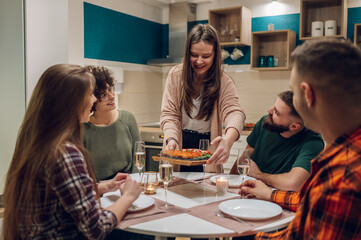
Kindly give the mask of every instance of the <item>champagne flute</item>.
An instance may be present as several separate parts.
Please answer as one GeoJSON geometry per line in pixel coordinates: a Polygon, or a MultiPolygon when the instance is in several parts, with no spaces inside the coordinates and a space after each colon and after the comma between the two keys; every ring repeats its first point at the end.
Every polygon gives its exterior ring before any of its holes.
{"type": "MultiPolygon", "coordinates": [[[[209,150],[209,139],[200,139],[199,144],[199,149],[203,151],[209,150]]],[[[206,168],[206,164],[202,164],[203,168],[203,181],[205,181],[206,168]]]]}
{"type": "Polygon", "coordinates": [[[135,144],[134,153],[134,157],[135,165],[139,171],[139,180],[141,184],[141,177],[142,169],[144,168],[145,164],[145,145],[144,141],[136,141],[135,144]]]}
{"type": "Polygon", "coordinates": [[[245,179],[250,169],[250,153],[248,149],[246,149],[242,155],[242,156],[238,158],[237,163],[238,170],[239,170],[242,182],[243,184],[245,181],[245,179]]]}
{"type": "Polygon", "coordinates": [[[164,184],[165,192],[165,202],[166,202],[164,206],[165,207],[167,208],[168,206],[167,198],[168,184],[170,181],[173,175],[173,165],[165,158],[161,155],[159,165],[159,170],[160,178],[164,184]]]}

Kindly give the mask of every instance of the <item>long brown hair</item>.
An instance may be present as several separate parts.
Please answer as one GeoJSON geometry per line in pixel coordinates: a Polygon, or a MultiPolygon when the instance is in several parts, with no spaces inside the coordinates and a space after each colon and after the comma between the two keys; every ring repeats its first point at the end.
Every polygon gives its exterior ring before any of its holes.
{"type": "Polygon", "coordinates": [[[192,44],[198,43],[202,41],[213,46],[214,56],[213,63],[207,73],[206,79],[203,85],[203,89],[201,99],[202,99],[199,112],[195,119],[203,119],[208,120],[211,116],[214,103],[218,98],[220,89],[221,75],[221,50],[219,38],[216,30],[210,24],[198,24],[189,32],[186,44],[183,64],[182,79],[183,83],[182,90],[182,100],[181,102],[184,107],[186,114],[190,117],[190,112],[193,107],[192,96],[194,96],[195,92],[192,85],[194,81],[194,72],[191,66],[190,59],[190,52],[192,44]]]}
{"type": "MultiPolygon", "coordinates": [[[[39,198],[45,194],[45,202],[50,190],[50,187],[54,180],[50,176],[57,159],[61,156],[65,142],[70,142],[77,146],[84,155],[87,162],[88,155],[82,144],[81,137],[80,115],[86,108],[87,95],[94,85],[94,77],[84,68],[76,65],[60,64],[48,68],[41,76],[34,90],[28,106],[21,126],[19,132],[13,156],[7,175],[4,193],[4,207],[5,207],[2,233],[3,239],[14,239],[18,238],[18,226],[22,223],[29,223],[29,219],[24,218],[25,214],[35,201],[39,201],[39,198]],[[39,193],[34,190],[38,182],[42,182],[46,189],[46,193],[39,193]]],[[[91,166],[88,164],[89,173],[93,179],[95,185],[96,181],[91,166]]]]}

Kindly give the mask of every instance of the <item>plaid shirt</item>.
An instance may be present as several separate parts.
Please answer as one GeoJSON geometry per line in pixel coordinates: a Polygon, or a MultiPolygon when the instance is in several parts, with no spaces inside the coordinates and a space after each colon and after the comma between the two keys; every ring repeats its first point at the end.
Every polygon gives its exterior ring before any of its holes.
{"type": "MultiPolygon", "coordinates": [[[[117,222],[116,216],[111,212],[107,210],[102,210],[96,200],[96,194],[93,187],[93,182],[88,173],[86,163],[82,154],[74,145],[69,143],[65,145],[63,156],[57,160],[55,171],[45,173],[44,178],[48,178],[56,180],[52,186],[46,203],[44,203],[44,194],[41,194],[40,199],[31,207],[24,208],[24,215],[33,224],[29,225],[22,224],[19,228],[21,239],[102,239],[116,226],[117,222]]],[[[40,181],[34,190],[43,193],[45,192],[45,186],[43,181],[40,181]]]]}
{"type": "Polygon", "coordinates": [[[269,234],[265,233],[258,233],[255,239],[355,239],[361,239],[361,135],[361,127],[349,135],[345,135],[337,139],[332,145],[328,147],[313,160],[311,176],[303,186],[299,194],[290,192],[276,191],[272,194],[273,201],[285,207],[289,206],[293,210],[297,209],[294,219],[285,230],[278,232],[269,234]]]}

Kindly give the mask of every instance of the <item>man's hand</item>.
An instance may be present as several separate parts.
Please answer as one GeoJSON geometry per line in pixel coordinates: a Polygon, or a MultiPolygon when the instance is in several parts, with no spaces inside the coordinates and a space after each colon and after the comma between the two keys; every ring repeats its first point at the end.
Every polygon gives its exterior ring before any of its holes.
{"type": "Polygon", "coordinates": [[[272,189],[267,186],[266,184],[259,180],[249,180],[243,183],[239,186],[240,190],[238,193],[247,197],[248,198],[256,198],[258,199],[270,201],[271,199],[272,189]]]}
{"type": "Polygon", "coordinates": [[[250,160],[250,169],[248,173],[248,176],[253,177],[257,179],[261,179],[262,172],[261,172],[256,163],[252,160],[250,160]]]}

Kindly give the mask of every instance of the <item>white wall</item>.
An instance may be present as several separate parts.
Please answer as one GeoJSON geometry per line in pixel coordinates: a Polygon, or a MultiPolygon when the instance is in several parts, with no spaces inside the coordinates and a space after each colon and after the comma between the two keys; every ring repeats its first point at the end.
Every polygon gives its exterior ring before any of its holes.
{"type": "Polygon", "coordinates": [[[12,157],[17,135],[25,109],[25,77],[24,54],[24,40],[23,5],[23,1],[5,0],[0,0],[0,14],[1,18],[0,25],[0,82],[0,113],[1,111],[0,123],[0,195],[4,192],[5,177],[12,157]]]}
{"type": "Polygon", "coordinates": [[[26,60],[27,94],[27,100],[29,100],[32,92],[41,74],[51,65],[68,62],[68,2],[63,0],[25,0],[26,32],[26,60]]]}

